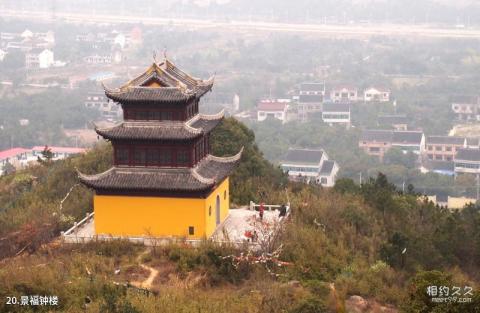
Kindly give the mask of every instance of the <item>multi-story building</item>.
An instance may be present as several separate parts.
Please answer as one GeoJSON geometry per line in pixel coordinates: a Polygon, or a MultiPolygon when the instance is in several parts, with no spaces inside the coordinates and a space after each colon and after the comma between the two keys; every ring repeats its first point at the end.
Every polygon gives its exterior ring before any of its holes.
{"type": "Polygon", "coordinates": [[[85,106],[89,108],[94,108],[100,111],[103,117],[107,118],[116,119],[122,116],[122,111],[120,107],[114,102],[106,97],[104,93],[98,92],[89,92],[85,101],[84,102],[85,106]]]}
{"type": "Polygon", "coordinates": [[[428,160],[443,161],[452,161],[455,157],[457,149],[467,147],[467,142],[466,138],[461,137],[445,136],[428,136],[426,139],[426,156],[428,160]]]}
{"type": "Polygon", "coordinates": [[[300,89],[297,104],[298,118],[300,121],[304,121],[308,120],[310,114],[322,111],[322,104],[324,100],[325,94],[325,83],[304,83],[300,85],[300,89]]]}
{"type": "Polygon", "coordinates": [[[32,49],[30,52],[26,53],[25,58],[25,64],[26,68],[33,69],[37,68],[41,69],[45,69],[50,67],[53,66],[54,62],[54,55],[52,51],[48,49],[32,49]]]}
{"type": "Polygon", "coordinates": [[[155,63],[139,76],[116,89],[105,89],[107,97],[123,105],[124,121],[112,127],[100,129],[96,128],[98,135],[111,142],[113,147],[113,166],[105,172],[94,175],[79,174],[79,178],[82,183],[95,191],[94,202],[94,221],[95,235],[102,236],[129,237],[151,237],[199,239],[211,237],[228,216],[230,207],[229,176],[240,161],[242,150],[234,156],[220,157],[211,155],[211,133],[223,119],[223,112],[213,115],[199,114],[199,105],[201,97],[212,89],[213,77],[207,80],[196,79],[180,69],[167,59],[159,64],[155,63]]]}
{"type": "Polygon", "coordinates": [[[390,101],[390,90],[383,88],[379,88],[371,87],[364,90],[364,95],[363,100],[366,102],[386,102],[390,101]]]}
{"type": "Polygon", "coordinates": [[[29,162],[38,160],[38,158],[43,159],[43,153],[46,149],[52,153],[52,160],[57,160],[64,159],[71,156],[85,153],[87,151],[85,148],[71,147],[46,146],[45,146],[34,146],[29,152],[27,158],[29,162]]]}
{"type": "Polygon", "coordinates": [[[480,175],[480,149],[462,148],[458,148],[454,161],[455,163],[455,175],[464,174],[469,174],[480,175]]]}
{"type": "Polygon", "coordinates": [[[361,148],[369,155],[378,157],[381,160],[383,160],[384,154],[390,149],[392,141],[393,136],[393,132],[388,130],[363,130],[359,143],[359,147],[361,148]]]}
{"type": "Polygon", "coordinates": [[[358,101],[359,97],[358,96],[358,90],[356,87],[350,86],[338,86],[340,87],[335,87],[330,90],[330,100],[334,102],[353,102],[358,101]]]}
{"type": "Polygon", "coordinates": [[[402,150],[403,153],[413,152],[414,153],[420,155],[424,152],[425,138],[423,132],[417,131],[403,131],[381,130],[364,130],[362,133],[359,143],[359,147],[363,149],[367,154],[378,157],[382,160],[386,152],[392,147],[396,147],[402,150]]]}
{"type": "Polygon", "coordinates": [[[392,143],[392,147],[396,147],[400,149],[405,153],[412,152],[418,155],[424,154],[425,146],[425,137],[422,131],[393,131],[392,143]]]}
{"type": "Polygon", "coordinates": [[[19,147],[6,150],[0,152],[0,176],[3,172],[4,166],[8,163],[18,169],[24,168],[30,164],[33,164],[37,162],[38,158],[42,158],[43,152],[46,148],[52,153],[52,160],[57,160],[66,158],[73,155],[84,153],[87,150],[83,148],[68,147],[42,146],[35,146],[31,149],[19,148],[19,147]]]}
{"type": "Polygon", "coordinates": [[[22,148],[17,147],[2,151],[0,151],[0,175],[2,175],[4,171],[4,167],[8,164],[10,164],[16,168],[20,168],[26,165],[27,163],[27,154],[28,154],[30,150],[22,148]]]}
{"type": "Polygon", "coordinates": [[[458,120],[467,121],[476,121],[480,120],[480,97],[476,96],[460,96],[452,99],[452,110],[455,114],[458,120]]]}
{"type": "Polygon", "coordinates": [[[264,100],[260,101],[257,107],[257,121],[263,121],[269,118],[279,119],[284,124],[287,120],[287,113],[291,99],[278,99],[276,100],[264,100]]]}
{"type": "Polygon", "coordinates": [[[83,58],[84,62],[88,63],[89,64],[111,64],[112,62],[112,57],[110,54],[106,55],[100,55],[96,54],[94,55],[90,55],[83,58]]]}
{"type": "Polygon", "coordinates": [[[331,102],[327,102],[323,104],[322,117],[322,121],[330,125],[340,124],[349,127],[351,122],[351,118],[350,105],[349,103],[345,103],[337,102],[339,103],[331,102]]]}
{"type": "Polygon", "coordinates": [[[280,163],[282,170],[289,175],[289,179],[293,181],[315,182],[323,186],[330,187],[334,185],[336,177],[339,167],[335,161],[328,160],[328,156],[323,149],[298,149],[290,148],[283,157],[280,163]]]}

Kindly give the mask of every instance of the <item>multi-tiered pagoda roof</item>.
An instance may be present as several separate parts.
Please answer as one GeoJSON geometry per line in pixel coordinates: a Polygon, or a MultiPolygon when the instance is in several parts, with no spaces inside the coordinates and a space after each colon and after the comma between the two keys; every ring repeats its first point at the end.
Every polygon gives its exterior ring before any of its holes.
{"type": "Polygon", "coordinates": [[[214,76],[207,80],[203,80],[193,77],[179,69],[170,60],[166,59],[160,64],[155,63],[139,76],[118,88],[113,89],[105,88],[106,96],[117,102],[123,103],[128,102],[132,103],[139,102],[143,103],[148,102],[155,103],[159,101],[174,103],[180,102],[181,103],[192,99],[201,97],[213,87],[214,76]],[[152,88],[151,85],[162,88],[152,88]]]}
{"type": "Polygon", "coordinates": [[[209,191],[231,174],[240,159],[242,150],[236,156],[222,158],[209,155],[206,157],[194,168],[164,168],[166,169],[136,167],[132,168],[118,167],[114,167],[103,173],[96,175],[86,175],[79,173],[80,180],[87,186],[97,190],[113,191],[148,192],[171,191],[195,191],[202,192],[209,191]]]}
{"type": "Polygon", "coordinates": [[[104,138],[108,140],[128,140],[132,139],[155,140],[171,140],[194,139],[209,133],[212,130],[220,123],[224,116],[224,110],[215,115],[208,115],[198,114],[186,122],[180,121],[132,121],[122,122],[112,127],[106,128],[101,128],[95,127],[95,131],[104,138]]]}
{"type": "Polygon", "coordinates": [[[192,193],[205,195],[230,175],[240,159],[242,151],[231,157],[215,157],[210,154],[210,133],[220,123],[224,116],[223,111],[213,115],[198,114],[199,99],[213,87],[213,77],[207,80],[195,78],[179,69],[170,61],[166,59],[161,63],[152,65],[143,73],[136,78],[117,88],[105,88],[105,95],[122,106],[124,113],[124,121],[111,127],[105,128],[95,127],[96,132],[105,139],[111,141],[114,148],[114,166],[106,172],[95,175],[78,174],[82,183],[102,194],[133,193],[148,194],[192,193]]]}

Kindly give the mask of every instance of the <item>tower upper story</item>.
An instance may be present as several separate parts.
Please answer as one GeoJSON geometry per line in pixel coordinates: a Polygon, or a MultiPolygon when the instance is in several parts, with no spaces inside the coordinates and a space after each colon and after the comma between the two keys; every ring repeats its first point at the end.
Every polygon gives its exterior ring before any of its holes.
{"type": "Polygon", "coordinates": [[[105,87],[106,96],[116,102],[121,103],[125,121],[187,121],[199,113],[199,100],[205,93],[211,90],[214,82],[214,77],[204,80],[193,77],[177,67],[169,60],[166,58],[160,63],[154,63],[145,71],[140,75],[121,86],[113,89],[105,87]]]}

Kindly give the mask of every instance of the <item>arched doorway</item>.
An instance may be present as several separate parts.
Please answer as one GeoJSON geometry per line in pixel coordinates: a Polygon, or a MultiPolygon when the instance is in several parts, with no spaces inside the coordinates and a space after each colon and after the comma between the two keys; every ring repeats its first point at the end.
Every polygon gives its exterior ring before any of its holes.
{"type": "Polygon", "coordinates": [[[220,223],[220,199],[219,195],[217,195],[216,200],[216,225],[219,225],[220,223]]]}

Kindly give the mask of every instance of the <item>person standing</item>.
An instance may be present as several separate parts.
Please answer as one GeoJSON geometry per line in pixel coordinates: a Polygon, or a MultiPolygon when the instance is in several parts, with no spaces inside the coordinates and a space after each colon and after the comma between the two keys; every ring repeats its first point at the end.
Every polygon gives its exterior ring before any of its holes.
{"type": "Polygon", "coordinates": [[[259,212],[259,216],[261,221],[263,221],[264,211],[264,203],[262,202],[260,203],[259,212]]]}

